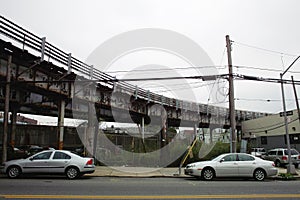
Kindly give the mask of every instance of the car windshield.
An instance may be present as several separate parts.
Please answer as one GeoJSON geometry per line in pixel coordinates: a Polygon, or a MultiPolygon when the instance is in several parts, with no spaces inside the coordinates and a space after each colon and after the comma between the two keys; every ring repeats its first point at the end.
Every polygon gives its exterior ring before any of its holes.
{"type": "Polygon", "coordinates": [[[214,161],[221,160],[219,159],[225,155],[220,155],[211,160],[214,161]]]}
{"type": "MultiPolygon", "coordinates": [[[[291,155],[298,155],[299,154],[298,151],[294,150],[296,149],[291,149],[291,155]]],[[[285,156],[286,155],[288,154],[288,150],[283,151],[285,152],[285,156]]]]}

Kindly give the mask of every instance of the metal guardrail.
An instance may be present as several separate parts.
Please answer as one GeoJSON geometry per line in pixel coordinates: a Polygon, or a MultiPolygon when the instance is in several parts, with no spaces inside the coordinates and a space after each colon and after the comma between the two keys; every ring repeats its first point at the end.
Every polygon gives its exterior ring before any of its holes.
{"type": "MultiPolygon", "coordinates": [[[[46,41],[46,38],[42,38],[26,30],[20,26],[0,15],[0,33],[5,36],[14,40],[23,45],[23,48],[28,47],[41,54],[41,61],[43,61],[45,55],[66,67],[67,67],[68,71],[74,70],[88,77],[91,75],[91,70],[93,71],[91,79],[95,80],[99,80],[99,82],[104,82],[112,87],[114,86],[116,81],[115,77],[109,75],[71,56],[72,55],[63,51],[46,41]]],[[[136,97],[144,99],[150,101],[159,103],[164,105],[168,105],[173,107],[180,108],[189,109],[187,105],[190,105],[192,108],[196,104],[198,107],[199,112],[206,113],[209,111],[203,107],[207,107],[207,105],[194,103],[190,102],[185,102],[181,100],[166,97],[135,86],[131,84],[124,82],[118,82],[117,87],[130,93],[135,95],[136,97]]],[[[264,113],[251,112],[247,111],[236,111],[236,115],[244,115],[240,118],[246,118],[251,119],[260,116],[264,115],[264,113]]],[[[226,116],[228,112],[228,108],[222,116],[226,116]]],[[[223,108],[216,110],[224,110],[223,108]]]]}

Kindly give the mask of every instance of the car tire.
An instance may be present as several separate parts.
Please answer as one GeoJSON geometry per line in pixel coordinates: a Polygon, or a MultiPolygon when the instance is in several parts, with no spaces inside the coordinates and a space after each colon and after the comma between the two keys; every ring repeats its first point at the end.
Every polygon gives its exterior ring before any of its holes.
{"type": "Polygon", "coordinates": [[[204,168],[202,171],[201,175],[202,179],[207,180],[207,181],[212,180],[215,176],[215,171],[211,168],[207,167],[209,168],[204,168]]]}
{"type": "Polygon", "coordinates": [[[77,179],[75,178],[79,177],[80,173],[77,167],[68,167],[65,172],[66,175],[68,179],[77,179]]]}
{"type": "Polygon", "coordinates": [[[266,177],[266,172],[262,169],[256,169],[254,172],[253,176],[255,180],[259,181],[263,181],[266,177]]]}
{"type": "Polygon", "coordinates": [[[20,176],[22,172],[20,167],[16,166],[12,166],[8,168],[7,171],[7,176],[10,178],[16,178],[20,176]]]}

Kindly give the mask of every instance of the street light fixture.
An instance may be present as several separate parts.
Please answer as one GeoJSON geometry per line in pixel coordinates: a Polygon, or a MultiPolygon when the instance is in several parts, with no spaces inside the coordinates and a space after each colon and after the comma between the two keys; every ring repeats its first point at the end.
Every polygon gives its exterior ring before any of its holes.
{"type": "Polygon", "coordinates": [[[288,127],[288,122],[286,110],[285,96],[284,94],[283,77],[284,75],[292,66],[300,57],[299,55],[290,65],[283,73],[280,73],[281,89],[282,93],[283,111],[284,120],[285,126],[286,139],[288,152],[288,160],[287,173],[295,173],[295,168],[292,164],[291,159],[291,150],[289,134],[288,127]]]}

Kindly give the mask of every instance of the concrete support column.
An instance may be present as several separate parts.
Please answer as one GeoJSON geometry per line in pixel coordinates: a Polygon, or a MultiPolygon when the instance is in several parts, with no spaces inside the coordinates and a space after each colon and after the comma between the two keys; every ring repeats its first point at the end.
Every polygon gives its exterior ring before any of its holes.
{"type": "Polygon", "coordinates": [[[194,126],[194,140],[197,136],[197,132],[198,134],[197,128],[198,128],[196,123],[194,126]]]}
{"type": "Polygon", "coordinates": [[[7,160],[7,149],[8,131],[9,111],[10,95],[10,85],[11,71],[10,71],[12,59],[12,55],[9,55],[7,67],[6,76],[6,86],[5,103],[4,112],[3,129],[3,138],[2,155],[2,162],[8,161],[7,160]]]}
{"type": "Polygon", "coordinates": [[[160,134],[160,160],[161,160],[160,162],[161,164],[164,163],[165,159],[168,155],[167,150],[164,149],[164,148],[167,144],[167,114],[165,110],[163,108],[161,111],[161,121],[162,119],[161,123],[162,123],[160,134]],[[163,149],[165,150],[162,150],[163,149]]]}
{"type": "Polygon", "coordinates": [[[95,119],[94,103],[93,102],[89,102],[88,105],[88,125],[86,131],[85,144],[86,153],[90,155],[94,155],[94,153],[96,141],[95,135],[98,134],[98,121],[96,120],[95,119]]]}
{"type": "Polygon", "coordinates": [[[10,143],[13,148],[15,145],[16,132],[17,118],[17,111],[18,110],[14,109],[12,111],[11,123],[12,127],[11,131],[12,129],[11,134],[11,139],[10,143]]]}
{"type": "Polygon", "coordinates": [[[210,135],[210,143],[213,143],[213,131],[210,127],[208,130],[210,135]]]}
{"type": "Polygon", "coordinates": [[[63,149],[64,137],[64,123],[65,107],[65,101],[63,100],[61,100],[59,104],[59,109],[58,122],[59,138],[58,149],[61,150],[63,149]]]}
{"type": "Polygon", "coordinates": [[[145,121],[144,117],[142,117],[141,127],[142,139],[143,143],[144,142],[145,132],[145,121]]]}
{"type": "Polygon", "coordinates": [[[161,135],[161,147],[162,149],[165,145],[166,147],[167,141],[167,117],[165,111],[163,111],[162,116],[162,120],[161,135]]]}

